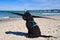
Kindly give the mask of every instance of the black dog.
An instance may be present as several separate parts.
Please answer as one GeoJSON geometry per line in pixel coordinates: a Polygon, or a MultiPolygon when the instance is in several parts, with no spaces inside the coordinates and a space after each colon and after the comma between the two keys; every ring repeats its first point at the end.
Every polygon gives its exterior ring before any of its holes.
{"type": "Polygon", "coordinates": [[[35,22],[33,18],[29,12],[27,11],[26,11],[23,16],[23,18],[26,22],[26,26],[28,30],[28,36],[26,36],[32,38],[39,37],[41,34],[40,30],[38,26],[35,22]]]}

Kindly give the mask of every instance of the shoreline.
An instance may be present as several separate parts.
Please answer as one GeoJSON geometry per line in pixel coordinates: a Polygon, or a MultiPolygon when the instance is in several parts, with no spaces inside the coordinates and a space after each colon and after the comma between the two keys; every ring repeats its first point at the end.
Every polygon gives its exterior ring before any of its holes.
{"type": "MultiPolygon", "coordinates": [[[[0,18],[0,23],[6,22],[15,21],[24,20],[21,18],[0,18]]],[[[44,17],[52,18],[52,19],[40,18],[36,18],[38,19],[42,19],[49,20],[60,21],[60,16],[46,16],[44,17]]],[[[36,19],[35,17],[34,19],[36,19]]]]}
{"type": "MultiPolygon", "coordinates": [[[[22,19],[22,17],[14,17],[16,18],[10,17],[0,17],[0,21],[2,19],[22,19]]],[[[42,16],[43,17],[55,18],[59,18],[60,19],[59,17],[60,17],[60,16],[42,16]]]]}

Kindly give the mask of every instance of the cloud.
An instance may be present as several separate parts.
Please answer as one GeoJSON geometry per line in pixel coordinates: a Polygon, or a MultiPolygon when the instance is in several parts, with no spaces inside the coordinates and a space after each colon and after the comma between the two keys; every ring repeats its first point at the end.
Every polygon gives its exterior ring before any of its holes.
{"type": "Polygon", "coordinates": [[[40,8],[44,9],[55,8],[60,8],[60,1],[59,3],[60,0],[30,0],[29,2],[26,0],[21,0],[26,3],[24,3],[25,8],[32,9],[36,8],[34,9],[40,9],[40,8]]]}
{"type": "Polygon", "coordinates": [[[41,4],[60,4],[60,0],[31,0],[34,2],[41,4]]]}

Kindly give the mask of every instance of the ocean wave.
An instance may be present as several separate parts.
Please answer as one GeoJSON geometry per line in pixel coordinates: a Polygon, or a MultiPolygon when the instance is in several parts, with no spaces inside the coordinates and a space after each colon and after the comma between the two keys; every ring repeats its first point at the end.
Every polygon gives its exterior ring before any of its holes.
{"type": "Polygon", "coordinates": [[[6,19],[11,17],[7,16],[5,17],[0,17],[0,19],[6,19]]]}
{"type": "Polygon", "coordinates": [[[42,13],[42,15],[49,16],[55,16],[60,15],[60,13],[42,13]]]}

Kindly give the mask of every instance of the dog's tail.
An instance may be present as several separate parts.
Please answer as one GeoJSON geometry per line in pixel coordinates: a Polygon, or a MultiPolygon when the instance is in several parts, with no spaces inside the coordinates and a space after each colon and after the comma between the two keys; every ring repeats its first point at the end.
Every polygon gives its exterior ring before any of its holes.
{"type": "Polygon", "coordinates": [[[54,38],[58,38],[53,36],[52,36],[40,35],[40,37],[48,38],[53,37],[54,38]]]}

